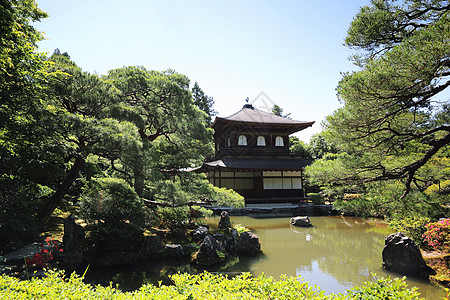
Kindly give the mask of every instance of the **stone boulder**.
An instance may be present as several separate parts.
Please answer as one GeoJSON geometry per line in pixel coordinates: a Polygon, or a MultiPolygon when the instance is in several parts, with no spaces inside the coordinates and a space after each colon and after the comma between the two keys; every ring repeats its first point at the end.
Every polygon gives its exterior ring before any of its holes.
{"type": "Polygon", "coordinates": [[[193,241],[197,243],[197,242],[202,241],[207,234],[208,234],[209,230],[207,227],[203,226],[199,226],[197,229],[192,232],[192,237],[193,241]]]}
{"type": "Polygon", "coordinates": [[[225,241],[226,241],[227,237],[225,234],[217,233],[213,235],[213,238],[217,241],[218,241],[222,246],[225,241]]]}
{"type": "Polygon", "coordinates": [[[178,244],[166,244],[164,248],[164,251],[165,257],[170,258],[180,258],[185,257],[185,252],[182,246],[178,244]]]}
{"type": "Polygon", "coordinates": [[[383,252],[382,250],[383,266],[385,269],[401,273],[406,275],[425,276],[433,275],[435,274],[434,270],[427,266],[423,258],[419,249],[414,241],[404,235],[403,233],[397,232],[386,237],[383,252]]]}
{"type": "Polygon", "coordinates": [[[200,246],[199,250],[193,255],[192,259],[195,264],[204,266],[208,266],[220,263],[224,261],[226,256],[221,245],[211,236],[207,235],[204,239],[200,246]]]}
{"type": "Polygon", "coordinates": [[[312,225],[310,219],[309,220],[308,216],[298,216],[296,217],[292,217],[290,220],[290,224],[294,226],[305,227],[311,227],[312,225]]]}
{"type": "Polygon", "coordinates": [[[34,243],[30,245],[29,245],[17,250],[7,254],[3,256],[3,261],[11,265],[22,265],[27,258],[31,258],[36,254],[40,252],[40,248],[39,243],[34,243]]]}
{"type": "Polygon", "coordinates": [[[145,258],[152,257],[158,257],[162,256],[163,248],[164,248],[160,237],[156,235],[150,235],[144,237],[142,243],[140,252],[140,256],[145,258]]]}
{"type": "Polygon", "coordinates": [[[240,234],[237,240],[236,248],[238,253],[239,254],[246,255],[250,255],[252,256],[261,253],[261,247],[258,236],[255,234],[251,232],[247,231],[240,234]]]}
{"type": "Polygon", "coordinates": [[[227,211],[222,211],[218,225],[218,228],[221,229],[229,229],[231,226],[231,221],[227,211]]]}
{"type": "Polygon", "coordinates": [[[237,247],[238,233],[236,229],[232,228],[230,234],[231,232],[230,236],[215,234],[214,236],[221,244],[224,249],[226,253],[232,256],[236,256],[237,254],[237,247]]]}
{"type": "Polygon", "coordinates": [[[61,266],[66,269],[73,270],[77,269],[82,265],[83,259],[83,251],[85,235],[85,232],[83,227],[75,223],[75,216],[71,215],[64,220],[64,226],[63,247],[64,251],[61,260],[61,266]]]}

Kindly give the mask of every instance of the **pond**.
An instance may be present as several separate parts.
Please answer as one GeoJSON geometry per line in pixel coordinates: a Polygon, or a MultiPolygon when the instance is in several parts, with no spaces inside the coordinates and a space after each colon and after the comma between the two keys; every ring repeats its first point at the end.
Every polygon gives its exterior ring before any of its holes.
{"type": "MultiPolygon", "coordinates": [[[[233,224],[240,224],[252,230],[259,238],[262,246],[263,254],[255,258],[248,258],[232,262],[226,267],[212,269],[208,271],[224,273],[232,275],[239,272],[250,272],[255,276],[263,274],[278,278],[283,274],[294,276],[300,276],[311,285],[317,285],[327,293],[340,293],[365,281],[373,280],[373,275],[397,277],[396,274],[386,272],[381,268],[382,262],[381,254],[384,244],[384,238],[392,232],[383,224],[375,220],[367,220],[358,218],[335,216],[337,217],[310,217],[313,227],[308,228],[292,227],[289,223],[289,217],[278,218],[231,217],[233,224]]],[[[165,280],[163,275],[179,271],[186,272],[197,272],[188,265],[178,261],[167,262],[155,261],[150,261],[137,267],[118,270],[92,270],[87,272],[87,280],[94,283],[104,283],[110,281],[118,283],[120,288],[127,290],[138,288],[141,284],[146,282],[155,283],[159,280],[165,280]]],[[[422,297],[429,299],[441,299],[445,294],[442,288],[426,281],[407,277],[408,286],[417,286],[422,297]]],[[[215,227],[218,222],[218,217],[208,218],[208,223],[215,227]]]]}

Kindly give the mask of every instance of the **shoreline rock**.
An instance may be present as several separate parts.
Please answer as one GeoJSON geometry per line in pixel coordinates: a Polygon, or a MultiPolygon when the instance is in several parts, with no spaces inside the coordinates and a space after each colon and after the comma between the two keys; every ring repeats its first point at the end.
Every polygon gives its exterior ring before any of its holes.
{"type": "Polygon", "coordinates": [[[406,236],[402,232],[398,232],[385,237],[385,246],[382,252],[383,264],[382,263],[384,269],[407,275],[411,275],[425,277],[436,274],[435,271],[426,264],[419,249],[412,239],[406,236]]]}

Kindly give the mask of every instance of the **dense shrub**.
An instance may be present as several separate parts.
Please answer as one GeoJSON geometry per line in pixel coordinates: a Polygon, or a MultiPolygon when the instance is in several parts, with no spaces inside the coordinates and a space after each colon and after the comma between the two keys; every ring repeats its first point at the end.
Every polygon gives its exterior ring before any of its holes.
{"type": "Polygon", "coordinates": [[[135,292],[122,292],[111,287],[92,286],[84,283],[80,277],[74,274],[64,280],[61,273],[49,272],[48,277],[41,279],[33,279],[29,281],[21,281],[12,277],[0,276],[0,298],[5,299],[388,299],[392,300],[399,299],[405,300],[414,299],[420,299],[416,289],[408,289],[406,283],[400,279],[391,280],[382,278],[352,289],[345,294],[337,294],[326,295],[321,289],[309,285],[298,278],[283,276],[278,280],[264,275],[253,278],[248,272],[230,279],[225,276],[205,273],[199,275],[179,274],[170,277],[174,285],[158,287],[150,284],[145,285],[135,292]]]}
{"type": "Polygon", "coordinates": [[[427,224],[425,229],[427,229],[423,235],[424,241],[428,243],[433,249],[448,252],[450,252],[450,220],[448,217],[447,219],[443,219],[437,222],[427,224]]]}
{"type": "Polygon", "coordinates": [[[124,180],[116,178],[100,178],[91,180],[88,186],[84,191],[82,197],[81,211],[84,218],[88,223],[101,223],[110,226],[114,226],[126,222],[139,226],[144,225],[144,210],[142,201],[131,187],[124,180]]]}
{"type": "Polygon", "coordinates": [[[88,232],[87,244],[91,254],[94,258],[107,252],[122,251],[135,251],[142,238],[145,224],[144,209],[142,201],[135,192],[124,180],[115,178],[99,178],[92,180],[84,191],[82,196],[81,211],[83,217],[88,224],[86,228],[88,232]]]}
{"type": "Polygon", "coordinates": [[[186,205],[186,207],[166,207],[160,208],[158,209],[158,213],[160,221],[160,226],[162,227],[169,228],[172,230],[178,229],[183,227],[184,222],[189,219],[189,209],[186,205]]]}
{"type": "Polygon", "coordinates": [[[366,282],[361,286],[355,287],[347,291],[347,293],[350,299],[402,299],[406,300],[411,299],[419,299],[418,296],[417,288],[408,289],[406,283],[402,280],[398,278],[392,280],[388,278],[377,278],[375,282],[366,282]]]}
{"type": "Polygon", "coordinates": [[[414,241],[418,246],[422,246],[424,242],[422,237],[426,229],[425,225],[431,220],[425,217],[414,216],[416,217],[404,217],[406,218],[392,220],[389,224],[389,227],[399,232],[403,233],[407,236],[414,240],[414,241]]]}
{"type": "Polygon", "coordinates": [[[18,214],[11,218],[3,222],[0,222],[0,254],[7,253],[20,248],[33,241],[38,237],[37,225],[34,218],[30,214],[24,213],[22,214],[18,214]]]}
{"type": "Polygon", "coordinates": [[[311,200],[314,205],[321,205],[325,203],[325,202],[321,194],[319,193],[308,193],[307,195],[310,200],[311,200]]]}

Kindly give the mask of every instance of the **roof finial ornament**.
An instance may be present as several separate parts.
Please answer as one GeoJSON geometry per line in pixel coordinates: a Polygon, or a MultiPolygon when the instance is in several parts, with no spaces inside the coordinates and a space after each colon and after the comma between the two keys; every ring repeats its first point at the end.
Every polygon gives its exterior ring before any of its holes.
{"type": "Polygon", "coordinates": [[[245,99],[246,103],[243,107],[244,108],[254,109],[252,105],[252,104],[249,103],[249,97],[248,97],[245,99]]]}

